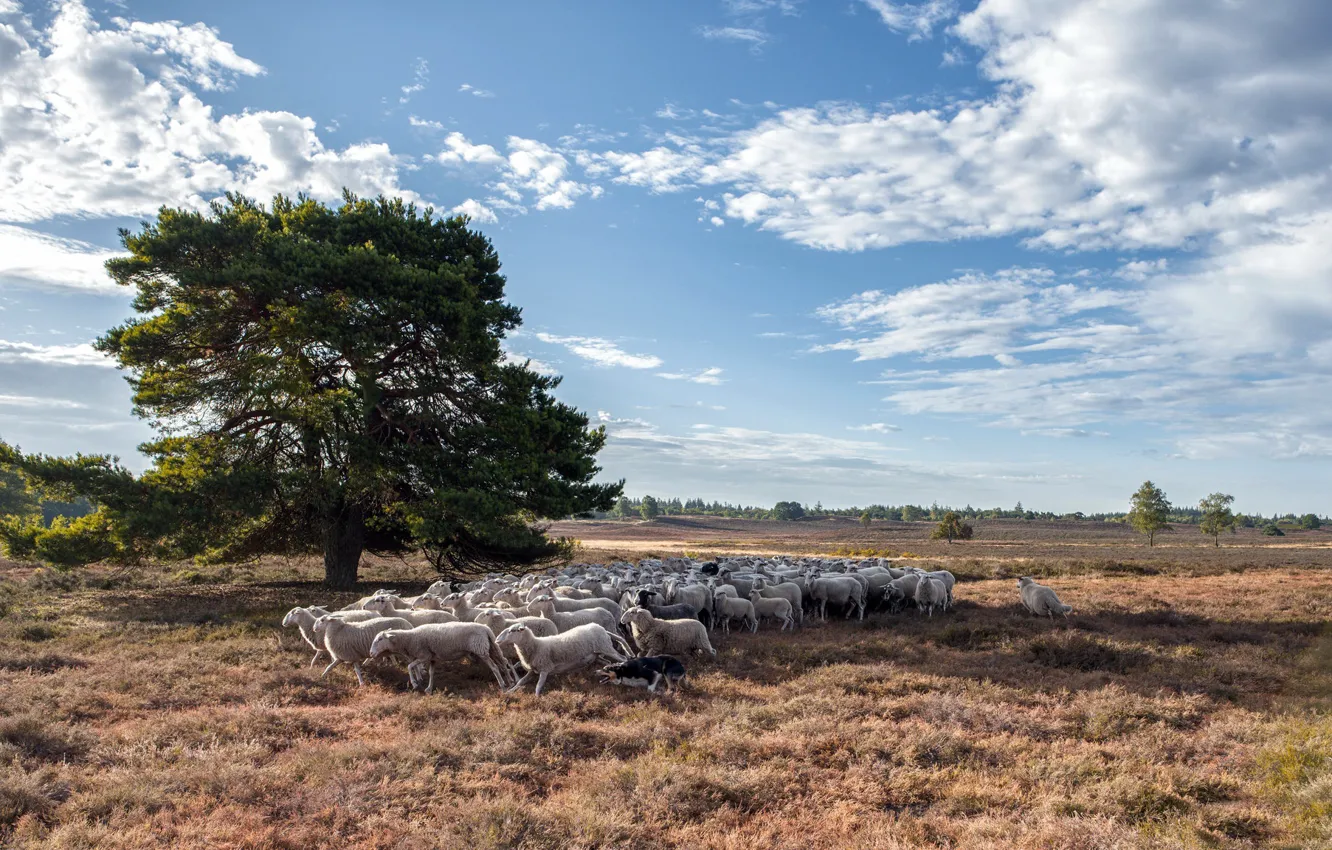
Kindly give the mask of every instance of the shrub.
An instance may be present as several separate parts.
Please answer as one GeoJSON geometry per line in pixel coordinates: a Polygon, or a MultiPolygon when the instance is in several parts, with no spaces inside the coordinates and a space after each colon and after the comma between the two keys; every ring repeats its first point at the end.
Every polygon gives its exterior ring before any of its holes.
{"type": "Polygon", "coordinates": [[[1263,527],[1263,534],[1267,536],[1278,537],[1285,536],[1283,531],[1274,523],[1271,523],[1263,527]]]}
{"type": "Polygon", "coordinates": [[[17,560],[28,560],[33,558],[37,549],[37,539],[45,530],[39,518],[11,515],[0,519],[0,544],[8,557],[17,560]]]}
{"type": "Polygon", "coordinates": [[[57,517],[50,526],[37,536],[35,549],[38,559],[55,567],[68,569],[114,558],[118,554],[119,548],[113,536],[110,522],[105,512],[99,511],[71,520],[65,517],[57,517]]]}
{"type": "Polygon", "coordinates": [[[1033,661],[1047,667],[1070,668],[1086,672],[1103,671],[1124,674],[1141,660],[1141,652],[1118,649],[1106,643],[1077,635],[1066,637],[1049,636],[1033,639],[1028,646],[1027,655],[1033,661]]]}

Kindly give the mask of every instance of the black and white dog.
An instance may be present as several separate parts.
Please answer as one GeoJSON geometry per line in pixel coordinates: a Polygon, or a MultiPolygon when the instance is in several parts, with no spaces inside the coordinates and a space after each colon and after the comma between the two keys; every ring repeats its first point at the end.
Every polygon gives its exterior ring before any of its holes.
{"type": "Polygon", "coordinates": [[[622,685],[632,687],[645,687],[654,694],[660,684],[665,683],[667,693],[676,685],[683,683],[686,676],[685,667],[680,661],[670,656],[662,655],[634,658],[622,663],[604,667],[601,671],[602,683],[622,685]]]}

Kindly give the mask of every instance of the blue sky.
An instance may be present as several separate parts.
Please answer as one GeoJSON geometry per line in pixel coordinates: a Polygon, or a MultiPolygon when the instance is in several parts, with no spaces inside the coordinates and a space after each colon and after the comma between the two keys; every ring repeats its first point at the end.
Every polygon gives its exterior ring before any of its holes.
{"type": "Polygon", "coordinates": [[[641,492],[765,504],[786,498],[832,505],[921,502],[1091,510],[1121,509],[1139,482],[1152,477],[1181,505],[1218,490],[1235,494],[1240,511],[1326,511],[1332,417],[1326,389],[1332,338],[1332,7],[1321,0],[1147,0],[1113,5],[1091,0],[701,0],[683,3],[420,2],[369,12],[363,3],[0,3],[0,436],[34,452],[111,451],[136,468],[147,428],[133,418],[124,380],[87,346],[130,310],[99,267],[118,247],[116,233],[165,204],[199,206],[222,193],[401,194],[442,210],[464,211],[495,241],[526,324],[507,349],[566,377],[558,393],[607,426],[606,474],[641,492]]]}

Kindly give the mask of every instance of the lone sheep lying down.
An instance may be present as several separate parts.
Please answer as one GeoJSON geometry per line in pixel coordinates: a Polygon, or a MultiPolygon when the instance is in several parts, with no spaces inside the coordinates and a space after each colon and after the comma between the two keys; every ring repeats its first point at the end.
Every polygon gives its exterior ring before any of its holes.
{"type": "Polygon", "coordinates": [[[1047,615],[1052,619],[1055,613],[1061,614],[1066,617],[1072,611],[1072,607],[1061,602],[1052,588],[1037,583],[1030,576],[1025,576],[1018,579],[1018,586],[1023,604],[1028,610],[1037,615],[1047,615]]]}

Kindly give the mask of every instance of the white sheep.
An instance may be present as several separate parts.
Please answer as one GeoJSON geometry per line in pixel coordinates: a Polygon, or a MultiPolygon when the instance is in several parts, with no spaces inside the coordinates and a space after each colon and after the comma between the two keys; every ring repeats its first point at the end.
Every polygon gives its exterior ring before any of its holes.
{"type": "Polygon", "coordinates": [[[748,627],[751,632],[757,630],[758,620],[753,604],[747,599],[734,598],[724,592],[716,594],[714,601],[715,615],[722,626],[724,632],[729,634],[731,619],[740,619],[743,627],[748,627]]]}
{"type": "Polygon", "coordinates": [[[921,575],[917,583],[914,598],[919,610],[928,611],[928,615],[932,618],[933,611],[937,606],[946,608],[948,597],[946,585],[941,580],[928,575],[921,575]]]}
{"type": "Polygon", "coordinates": [[[803,625],[803,594],[800,586],[792,581],[783,581],[776,584],[763,584],[757,588],[763,598],[768,599],[784,598],[790,603],[795,622],[803,625]]]}
{"type": "MultiPolygon", "coordinates": [[[[308,666],[312,666],[327,653],[322,642],[315,634],[314,625],[318,618],[330,614],[326,609],[316,606],[292,608],[281,621],[284,628],[297,626],[302,637],[316,652],[308,666]]],[[[373,612],[355,610],[334,612],[333,616],[348,622],[356,622],[375,618],[380,615],[373,612]]]]}
{"type": "Polygon", "coordinates": [[[790,601],[784,598],[764,598],[759,589],[755,588],[749,595],[750,602],[758,619],[772,619],[781,622],[781,630],[795,627],[795,621],[790,601]]]}
{"type": "Polygon", "coordinates": [[[634,639],[644,655],[684,655],[693,651],[704,652],[715,657],[717,652],[710,644],[706,627],[698,619],[676,620],[658,620],[645,608],[635,607],[627,610],[621,617],[621,622],[629,625],[634,639]]]}
{"type": "Polygon", "coordinates": [[[558,611],[552,598],[548,596],[538,596],[527,603],[531,613],[554,622],[561,633],[586,624],[595,624],[613,633],[617,631],[616,618],[606,609],[599,607],[576,611],[558,611]]]}
{"type": "Polygon", "coordinates": [[[551,637],[539,637],[525,624],[515,624],[506,628],[495,640],[499,646],[514,646],[522,663],[529,669],[507,692],[517,691],[535,673],[538,677],[534,694],[539,697],[549,676],[597,663],[623,663],[627,658],[618,650],[614,641],[618,639],[628,654],[628,647],[623,638],[613,634],[596,624],[580,625],[551,637]]]}
{"type": "MultiPolygon", "coordinates": [[[[386,653],[393,653],[410,659],[412,666],[426,665],[429,672],[425,693],[433,693],[436,663],[468,656],[478,659],[489,668],[503,690],[509,685],[509,666],[488,627],[473,623],[437,623],[404,629],[394,628],[381,631],[374,637],[369,650],[370,657],[378,657],[386,653]]],[[[417,677],[413,674],[413,684],[417,677]]]]}
{"type": "Polygon", "coordinates": [[[821,619],[827,621],[827,608],[829,603],[846,607],[846,616],[848,620],[854,610],[858,615],[858,619],[863,620],[867,593],[867,581],[862,577],[839,575],[835,576],[812,576],[807,579],[809,594],[821,619]]]}
{"type": "Polygon", "coordinates": [[[1061,602],[1052,588],[1036,583],[1032,577],[1025,576],[1018,579],[1018,586],[1023,604],[1028,610],[1037,615],[1048,615],[1052,620],[1055,613],[1061,613],[1066,617],[1073,610],[1071,606],[1061,602]]]}
{"type": "Polygon", "coordinates": [[[400,617],[407,620],[414,626],[433,624],[459,622],[458,618],[452,611],[406,608],[397,608],[393,606],[390,598],[386,596],[369,600],[365,604],[365,611],[376,612],[382,616],[391,616],[400,617]]]}
{"type": "Polygon", "coordinates": [[[360,622],[348,622],[332,615],[324,615],[314,623],[313,631],[333,660],[323,671],[321,678],[326,677],[329,672],[340,663],[351,663],[359,685],[363,685],[362,663],[370,657],[370,648],[375,636],[382,631],[389,629],[411,629],[411,624],[403,619],[395,617],[377,617],[360,622]]]}

